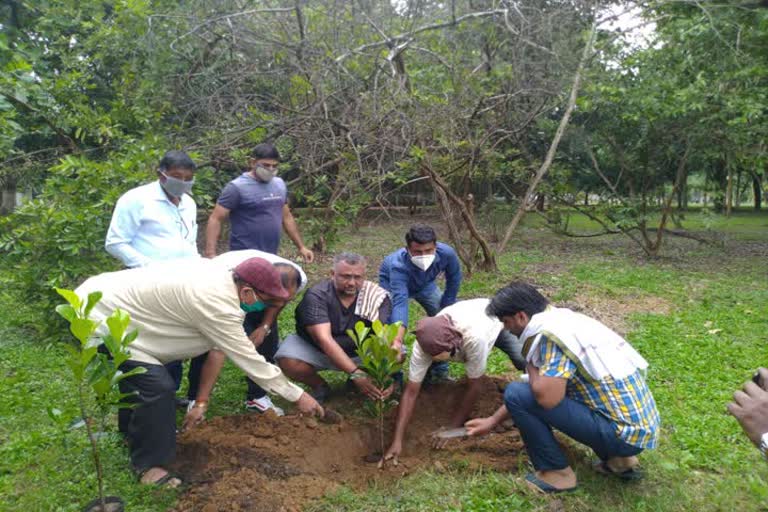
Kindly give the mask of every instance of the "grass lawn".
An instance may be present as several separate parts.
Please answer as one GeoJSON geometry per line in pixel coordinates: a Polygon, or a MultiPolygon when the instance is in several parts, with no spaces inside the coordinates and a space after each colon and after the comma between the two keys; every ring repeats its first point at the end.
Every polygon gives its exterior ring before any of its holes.
{"type": "MultiPolygon", "coordinates": [[[[508,252],[499,257],[499,273],[475,273],[462,285],[461,299],[488,295],[512,278],[533,280],[555,302],[581,308],[623,332],[650,363],[648,380],[659,407],[663,424],[660,448],[640,455],[647,477],[640,483],[626,485],[593,473],[589,467],[591,453],[579,446],[571,451],[581,490],[555,499],[531,494],[522,482],[526,467],[508,474],[471,470],[460,463],[414,474],[390,486],[373,486],[364,490],[345,488],[307,507],[316,511],[464,510],[469,511],[559,510],[576,511],[768,511],[768,466],[724,408],[733,393],[759,365],[768,365],[768,228],[768,215],[740,212],[728,219],[698,213],[687,216],[686,227],[723,232],[726,242],[725,248],[706,247],[688,240],[671,240],[664,257],[653,262],[643,259],[634,245],[620,237],[576,239],[552,235],[532,219],[519,230],[508,252]]],[[[7,328],[0,333],[0,511],[78,510],[95,496],[95,480],[83,429],[69,426],[79,416],[60,344],[37,341],[23,328],[7,328]],[[59,416],[49,414],[50,408],[62,411],[59,416]]],[[[175,492],[138,486],[128,467],[127,453],[111,425],[101,442],[107,473],[106,491],[124,497],[131,512],[165,510],[174,504],[175,492]]],[[[355,227],[337,249],[358,251],[370,256],[369,277],[374,278],[381,257],[400,245],[407,222],[378,220],[355,227]]],[[[217,387],[211,413],[217,415],[241,413],[244,388],[242,373],[228,365],[217,387]]],[[[19,323],[17,306],[0,295],[0,326],[19,323]]],[[[325,276],[329,267],[328,256],[306,268],[314,282],[325,276]]],[[[510,369],[501,354],[495,353],[489,367],[498,374],[510,369]]],[[[291,309],[282,315],[281,333],[293,330],[291,309]]],[[[413,315],[422,314],[415,305],[413,315]]]]}

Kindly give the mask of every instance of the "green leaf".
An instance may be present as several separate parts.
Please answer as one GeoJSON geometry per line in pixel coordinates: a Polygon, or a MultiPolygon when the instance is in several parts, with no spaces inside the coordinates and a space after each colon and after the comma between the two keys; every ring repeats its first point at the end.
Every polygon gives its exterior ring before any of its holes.
{"type": "Polygon", "coordinates": [[[84,312],[84,316],[88,317],[91,311],[96,304],[101,300],[102,296],[102,292],[98,291],[94,291],[88,295],[87,302],[84,312]]]}
{"type": "Polygon", "coordinates": [[[80,298],[75,292],[71,290],[54,287],[57,293],[63,297],[75,310],[79,311],[82,305],[82,302],[80,298]]]}

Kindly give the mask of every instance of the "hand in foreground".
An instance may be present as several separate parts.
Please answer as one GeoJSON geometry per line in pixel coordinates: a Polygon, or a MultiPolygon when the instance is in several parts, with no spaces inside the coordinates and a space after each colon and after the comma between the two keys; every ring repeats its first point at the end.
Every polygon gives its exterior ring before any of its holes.
{"type": "Polygon", "coordinates": [[[304,392],[299,398],[296,403],[296,405],[300,412],[304,414],[308,414],[312,416],[317,416],[322,418],[324,415],[324,410],[316,400],[310,395],[308,393],[304,392]]]}
{"type": "Polygon", "coordinates": [[[400,441],[394,440],[391,445],[382,458],[378,464],[379,469],[383,466],[386,461],[392,460],[394,466],[398,466],[398,458],[402,450],[402,444],[400,441]]]}
{"type": "Polygon", "coordinates": [[[207,410],[207,406],[201,407],[194,406],[189,409],[184,418],[182,425],[182,432],[192,429],[205,421],[205,411],[207,410]]]}
{"type": "Polygon", "coordinates": [[[314,260],[314,252],[306,247],[303,247],[299,249],[299,252],[305,263],[312,263],[314,260]]]}
{"type": "MultiPolygon", "coordinates": [[[[746,434],[753,443],[758,446],[760,445],[761,437],[764,433],[768,432],[768,392],[750,380],[744,385],[743,390],[735,391],[733,398],[735,400],[727,405],[728,410],[738,421],[746,434]]],[[[760,374],[763,382],[768,382],[768,371],[761,367],[760,374]]]]}
{"type": "Polygon", "coordinates": [[[495,426],[495,423],[493,417],[488,417],[484,418],[478,418],[467,421],[464,425],[467,429],[467,436],[480,436],[489,434],[495,426]]]}

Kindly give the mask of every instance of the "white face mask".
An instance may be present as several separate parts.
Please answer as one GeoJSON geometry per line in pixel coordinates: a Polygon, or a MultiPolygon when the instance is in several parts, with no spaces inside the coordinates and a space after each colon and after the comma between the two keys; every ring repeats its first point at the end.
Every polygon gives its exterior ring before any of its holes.
{"type": "Polygon", "coordinates": [[[410,256],[411,262],[417,267],[423,271],[426,271],[432,264],[435,258],[435,254],[428,254],[430,255],[410,256]]]}
{"type": "Polygon", "coordinates": [[[256,177],[263,182],[268,182],[272,180],[277,174],[277,169],[268,169],[262,166],[256,165],[253,171],[256,177]]]}

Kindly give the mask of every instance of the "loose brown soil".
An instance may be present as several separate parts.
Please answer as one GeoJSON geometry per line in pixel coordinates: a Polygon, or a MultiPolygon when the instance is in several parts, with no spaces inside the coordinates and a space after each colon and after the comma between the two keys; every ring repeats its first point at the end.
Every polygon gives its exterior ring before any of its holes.
{"type": "MultiPolygon", "coordinates": [[[[385,485],[414,472],[428,468],[442,472],[455,464],[472,468],[484,468],[508,471],[515,469],[522,444],[516,429],[498,431],[483,439],[454,440],[445,449],[438,451],[431,448],[429,434],[444,424],[465,389],[462,384],[452,383],[422,389],[398,467],[389,464],[382,469],[364,459],[380,449],[375,419],[358,415],[363,399],[354,392],[330,400],[328,404],[346,416],[342,423],[328,425],[309,417],[262,415],[246,415],[215,418],[203,426],[180,436],[177,461],[174,468],[189,486],[174,510],[178,512],[255,511],[294,511],[342,484],[361,489],[374,482],[385,485]]],[[[504,379],[485,379],[483,391],[472,415],[476,417],[490,415],[501,403],[504,379]]],[[[394,409],[385,423],[388,430],[393,424],[394,409]]]]}

